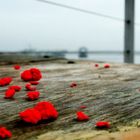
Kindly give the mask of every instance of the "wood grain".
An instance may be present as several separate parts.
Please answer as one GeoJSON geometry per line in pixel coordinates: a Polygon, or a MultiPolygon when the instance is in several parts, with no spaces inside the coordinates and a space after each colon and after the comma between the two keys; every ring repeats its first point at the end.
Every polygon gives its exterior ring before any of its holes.
{"type": "MultiPolygon", "coordinates": [[[[76,137],[72,137],[78,140],[78,136],[82,135],[85,130],[84,134],[88,134],[88,130],[96,136],[99,134],[110,133],[120,131],[120,127],[126,126],[130,126],[139,127],[138,123],[133,124],[131,123],[135,121],[139,121],[140,115],[140,90],[139,92],[140,84],[140,65],[117,64],[111,63],[111,68],[107,69],[103,68],[103,63],[99,61],[99,68],[94,67],[95,62],[89,61],[75,61],[75,63],[70,63],[66,60],[53,60],[53,61],[30,63],[26,64],[21,64],[22,69],[19,71],[13,69],[12,65],[4,65],[0,66],[0,77],[8,76],[12,76],[14,79],[11,85],[17,84],[22,86],[24,88],[20,92],[15,95],[15,99],[9,100],[4,99],[4,93],[7,87],[0,87],[0,124],[5,126],[11,130],[13,134],[12,140],[18,140],[16,139],[25,140],[33,140],[38,139],[38,136],[45,133],[48,137],[42,140],[52,140],[50,135],[55,136],[55,131],[57,136],[52,139],[63,138],[64,134],[68,134],[74,135],[77,131],[76,137]],[[42,122],[36,125],[30,125],[23,123],[20,119],[18,115],[19,112],[29,107],[33,107],[37,102],[46,100],[44,101],[50,101],[54,104],[57,109],[59,113],[59,117],[56,121],[48,122],[42,122]],[[37,67],[42,71],[43,77],[40,82],[37,88],[41,93],[40,99],[35,101],[29,101],[25,100],[26,94],[24,87],[26,83],[20,79],[20,72],[31,67],[37,67]],[[82,110],[90,116],[90,120],[82,123],[75,120],[76,115],[76,111],[79,111],[81,104],[88,107],[82,110]],[[95,129],[95,123],[98,121],[107,121],[111,122],[111,129],[105,131],[100,131],[95,129]],[[76,87],[71,89],[70,85],[74,81],[79,85],[76,87]]],[[[84,139],[84,135],[80,139],[84,139]]]]}

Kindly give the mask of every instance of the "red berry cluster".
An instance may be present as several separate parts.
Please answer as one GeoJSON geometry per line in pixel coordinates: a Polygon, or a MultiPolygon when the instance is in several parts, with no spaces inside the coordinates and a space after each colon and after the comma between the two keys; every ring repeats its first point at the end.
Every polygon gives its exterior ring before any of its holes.
{"type": "MultiPolygon", "coordinates": [[[[25,88],[31,92],[26,93],[29,100],[35,100],[39,98],[40,92],[36,91],[35,92],[36,88],[35,86],[33,87],[32,85],[36,85],[39,84],[38,80],[40,80],[42,76],[40,70],[36,68],[32,68],[29,70],[25,70],[21,75],[21,79],[25,80],[23,81],[28,81],[31,83],[26,84],[25,88]]],[[[27,122],[37,123],[38,121],[42,119],[41,113],[36,109],[34,108],[30,109],[28,109],[20,113],[23,120],[25,120],[27,122]],[[27,119],[26,117],[27,115],[27,119]]],[[[11,85],[13,86],[9,86],[7,90],[5,92],[5,99],[10,99],[14,97],[15,93],[21,90],[21,86],[15,85],[11,85]]],[[[12,133],[4,127],[0,127],[0,139],[10,138],[12,135],[12,133]]],[[[3,77],[5,78],[0,78],[0,86],[6,86],[10,84],[12,82],[12,78],[10,77],[3,77]]],[[[19,70],[21,68],[20,65],[15,65],[13,66],[15,70],[19,70]]]]}
{"type": "Polygon", "coordinates": [[[31,68],[31,69],[23,71],[21,74],[21,78],[25,81],[37,81],[41,79],[42,77],[42,75],[39,69],[35,68],[31,68]]]}
{"type": "Polygon", "coordinates": [[[51,102],[42,101],[44,102],[40,102],[35,105],[34,108],[29,108],[19,113],[20,118],[24,121],[28,123],[36,124],[41,120],[56,119],[58,117],[58,113],[57,111],[51,102]]]}
{"type": "MultiPolygon", "coordinates": [[[[42,120],[57,119],[58,115],[58,113],[56,109],[52,103],[48,101],[43,101],[38,103],[32,108],[28,108],[23,111],[19,113],[19,117],[25,122],[27,123],[36,124],[40,121],[42,120]]],[[[26,81],[30,82],[26,84],[25,87],[28,91],[26,95],[28,100],[33,101],[39,98],[40,94],[40,92],[35,90],[37,89],[36,86],[32,86],[34,85],[38,85],[40,83],[38,82],[42,77],[42,75],[39,69],[35,68],[30,68],[32,69],[24,70],[21,74],[21,79],[25,81],[26,81]]],[[[12,85],[14,86],[9,86],[5,93],[5,97],[6,99],[10,99],[14,97],[15,93],[21,90],[21,87],[17,85],[12,85]]],[[[11,132],[4,127],[0,127],[0,138],[9,138],[12,136],[11,132]]],[[[87,121],[89,120],[89,116],[87,115],[82,111],[77,111],[76,114],[77,117],[77,121],[87,121]]],[[[101,129],[104,128],[110,128],[110,122],[100,121],[96,123],[96,127],[101,129]]],[[[12,82],[12,78],[10,77],[5,77],[0,79],[0,86],[4,86],[8,85],[12,82]]],[[[69,86],[73,88],[78,86],[76,82],[72,82],[69,86]]],[[[20,68],[20,66],[15,64],[14,69],[19,70],[20,68]]],[[[104,67],[105,68],[109,68],[110,66],[109,64],[105,64],[104,67]]],[[[83,105],[84,106],[80,106],[80,109],[84,109],[87,107],[83,105]]],[[[96,64],[95,63],[95,67],[97,67],[100,65],[96,64]]]]}
{"type": "MultiPolygon", "coordinates": [[[[110,68],[110,64],[104,64],[103,67],[106,68],[110,68]]],[[[95,67],[99,67],[99,64],[95,63],[97,64],[94,64],[95,67]]]]}
{"type": "Polygon", "coordinates": [[[21,90],[21,87],[16,85],[12,86],[11,86],[6,90],[5,94],[5,98],[8,99],[9,99],[13,98],[16,92],[17,90],[17,92],[21,90]]]}

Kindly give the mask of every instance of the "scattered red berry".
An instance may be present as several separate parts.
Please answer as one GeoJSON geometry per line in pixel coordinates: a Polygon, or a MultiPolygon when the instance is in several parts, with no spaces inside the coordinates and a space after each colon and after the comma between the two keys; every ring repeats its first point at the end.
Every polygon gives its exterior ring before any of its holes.
{"type": "Polygon", "coordinates": [[[43,120],[46,119],[52,119],[50,118],[56,119],[58,116],[58,112],[57,111],[51,102],[41,101],[43,102],[40,102],[35,106],[35,110],[36,108],[41,114],[41,116],[43,120]]]}
{"type": "Polygon", "coordinates": [[[36,89],[35,85],[33,88],[30,83],[27,83],[25,86],[27,90],[31,91],[35,91],[36,89]]]}
{"type": "Polygon", "coordinates": [[[34,85],[38,85],[40,83],[37,81],[30,81],[30,84],[34,85]]]}
{"type": "Polygon", "coordinates": [[[10,84],[12,80],[12,78],[10,77],[3,77],[5,78],[1,78],[0,81],[0,86],[5,86],[10,84]]]}
{"type": "Polygon", "coordinates": [[[21,86],[13,85],[14,86],[10,86],[9,89],[14,89],[16,91],[20,91],[21,90],[21,86]]]}
{"type": "Polygon", "coordinates": [[[110,68],[110,64],[104,64],[104,68],[110,68]]]}
{"type": "Polygon", "coordinates": [[[15,95],[15,90],[13,89],[8,89],[5,93],[5,97],[6,99],[10,99],[14,97],[13,96],[15,95]]]}
{"type": "Polygon", "coordinates": [[[80,111],[76,113],[77,115],[77,120],[80,121],[85,121],[89,120],[89,117],[83,112],[80,111]]]}
{"type": "Polygon", "coordinates": [[[12,133],[4,127],[0,127],[0,138],[4,139],[12,137],[12,133]]]}
{"type": "Polygon", "coordinates": [[[18,70],[22,67],[19,65],[14,65],[14,69],[17,70],[18,70]]]}
{"type": "Polygon", "coordinates": [[[29,108],[25,110],[24,111],[19,113],[20,118],[24,121],[28,123],[37,124],[41,119],[41,115],[39,111],[33,108],[29,108]]]}
{"type": "Polygon", "coordinates": [[[88,106],[83,106],[85,105],[79,107],[82,109],[88,108],[86,107],[88,106]]]}
{"type": "Polygon", "coordinates": [[[30,81],[32,79],[32,75],[30,71],[31,70],[26,70],[22,73],[21,74],[21,79],[23,79],[25,81],[30,81]]]}
{"type": "Polygon", "coordinates": [[[42,75],[39,69],[35,68],[31,68],[31,69],[23,71],[21,74],[21,79],[23,79],[25,81],[37,81],[41,79],[42,77],[42,75]]]}
{"type": "Polygon", "coordinates": [[[111,123],[107,122],[100,121],[96,123],[96,127],[98,128],[102,128],[100,129],[105,128],[110,128],[110,124],[111,123]]]}
{"type": "Polygon", "coordinates": [[[31,68],[30,71],[32,73],[32,77],[33,81],[37,81],[41,79],[42,77],[42,75],[39,69],[35,68],[31,68]]]}
{"type": "Polygon", "coordinates": [[[99,67],[99,64],[95,64],[95,67],[99,67]]]}
{"type": "Polygon", "coordinates": [[[72,87],[72,88],[77,86],[77,83],[73,82],[74,83],[71,83],[70,87],[72,87]]]}
{"type": "Polygon", "coordinates": [[[40,94],[40,92],[36,91],[31,91],[27,93],[27,95],[28,99],[33,101],[34,100],[38,99],[40,94]]]}

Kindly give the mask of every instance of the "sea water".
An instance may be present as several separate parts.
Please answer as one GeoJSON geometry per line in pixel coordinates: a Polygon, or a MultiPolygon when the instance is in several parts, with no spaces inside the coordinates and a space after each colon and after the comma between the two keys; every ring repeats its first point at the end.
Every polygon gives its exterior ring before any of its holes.
{"type": "MultiPolygon", "coordinates": [[[[73,54],[66,54],[66,56],[65,57],[69,59],[79,59],[88,60],[101,61],[112,62],[123,63],[124,62],[123,59],[123,54],[121,53],[114,54],[113,52],[113,54],[109,53],[105,53],[101,54],[102,53],[98,54],[88,54],[88,57],[84,58],[79,58],[78,53],[76,54],[77,53],[73,54]]],[[[140,54],[135,54],[135,64],[140,64],[140,54]]]]}

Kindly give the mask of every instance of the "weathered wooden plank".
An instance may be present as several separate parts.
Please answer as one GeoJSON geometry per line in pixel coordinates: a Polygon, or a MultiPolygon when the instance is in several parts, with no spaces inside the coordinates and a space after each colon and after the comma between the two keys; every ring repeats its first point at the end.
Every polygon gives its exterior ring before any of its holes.
{"type": "MultiPolygon", "coordinates": [[[[15,100],[9,100],[3,99],[4,93],[7,87],[0,87],[0,124],[5,126],[11,130],[13,134],[12,140],[21,139],[19,140],[30,139],[35,139],[41,134],[47,133],[45,137],[47,136],[46,140],[54,139],[57,137],[64,140],[63,136],[70,135],[74,135],[73,140],[81,136],[85,137],[86,131],[91,132],[88,134],[94,133],[88,138],[101,134],[105,134],[109,132],[114,132],[120,130],[120,126],[129,126],[138,127],[138,123],[132,124],[133,121],[137,122],[140,117],[140,90],[139,92],[140,84],[140,65],[116,64],[112,63],[111,68],[107,69],[103,68],[103,63],[99,63],[99,68],[94,68],[94,62],[90,61],[76,61],[76,63],[70,64],[67,63],[67,60],[58,60],[60,61],[43,62],[31,63],[27,65],[22,65],[22,69],[19,71],[14,70],[11,65],[0,66],[0,77],[7,76],[11,76],[15,78],[12,84],[16,84],[21,85],[23,88],[25,84],[20,78],[20,72],[27,68],[36,67],[40,69],[43,73],[43,77],[38,85],[38,89],[41,93],[40,99],[33,101],[29,101],[25,100],[26,92],[24,89],[15,95],[15,100]],[[23,124],[18,117],[18,113],[28,107],[32,107],[38,102],[43,100],[50,101],[56,106],[59,113],[59,117],[56,121],[50,122],[43,122],[39,124],[35,125],[31,125],[23,124]],[[89,121],[83,123],[75,121],[74,119],[76,116],[76,111],[80,110],[81,105],[88,106],[84,110],[85,113],[89,115],[90,119],[89,121]],[[95,128],[95,122],[100,121],[110,121],[113,127],[107,131],[97,131],[95,128]],[[74,88],[70,88],[70,82],[77,81],[78,86],[74,88]]],[[[38,137],[44,140],[43,136],[38,137]]]]}

